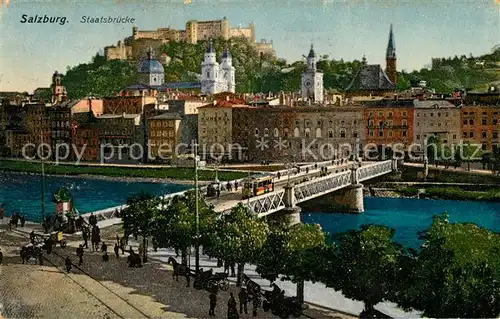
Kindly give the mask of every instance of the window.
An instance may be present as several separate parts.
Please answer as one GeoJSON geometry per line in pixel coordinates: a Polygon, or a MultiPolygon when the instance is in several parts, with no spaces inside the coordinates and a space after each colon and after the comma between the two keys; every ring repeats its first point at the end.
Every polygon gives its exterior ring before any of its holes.
{"type": "Polygon", "coordinates": [[[383,121],[379,121],[379,126],[383,126],[383,121]]]}
{"type": "Polygon", "coordinates": [[[308,138],[310,137],[310,130],[311,129],[307,128],[305,130],[305,137],[308,138]]]}
{"type": "Polygon", "coordinates": [[[294,124],[299,125],[299,121],[298,120],[294,122],[296,123],[294,124]]]}
{"type": "Polygon", "coordinates": [[[369,112],[369,117],[373,117],[373,112],[369,112]]]}
{"type": "Polygon", "coordinates": [[[390,121],[387,121],[387,125],[390,127],[394,126],[393,125],[393,121],[392,120],[388,120],[390,121]]]}
{"type": "Polygon", "coordinates": [[[487,115],[487,112],[482,112],[482,115],[485,116],[487,115]]]}
{"type": "Polygon", "coordinates": [[[467,132],[463,132],[463,138],[467,138],[467,132]]]}
{"type": "Polygon", "coordinates": [[[370,137],[374,137],[374,131],[370,131],[369,134],[370,137]]]}
{"type": "Polygon", "coordinates": [[[388,136],[391,137],[393,136],[393,133],[391,129],[388,133],[388,136]]]}
{"type": "Polygon", "coordinates": [[[402,126],[405,126],[403,127],[407,126],[407,120],[402,120],[402,126]]]}
{"type": "Polygon", "coordinates": [[[378,137],[383,137],[384,135],[382,130],[380,130],[378,135],[380,136],[378,137]]]}
{"type": "Polygon", "coordinates": [[[486,118],[482,118],[482,122],[481,123],[482,125],[486,125],[487,123],[487,122],[486,118]]]}
{"type": "Polygon", "coordinates": [[[439,113],[438,111],[437,116],[440,117],[441,115],[440,111],[439,113]]]}
{"type": "Polygon", "coordinates": [[[474,137],[474,132],[470,132],[469,135],[470,138],[474,137]]]}
{"type": "Polygon", "coordinates": [[[492,137],[493,139],[497,139],[498,137],[498,132],[492,132],[492,137]]]}
{"type": "Polygon", "coordinates": [[[392,117],[393,115],[392,111],[391,113],[390,111],[388,114],[388,117],[392,117]]]}
{"type": "Polygon", "coordinates": [[[493,126],[494,125],[497,125],[498,121],[498,119],[494,118],[492,121],[493,126]]]}
{"type": "Polygon", "coordinates": [[[264,131],[264,136],[268,137],[267,136],[269,135],[269,131],[268,128],[265,128],[264,131]]]}
{"type": "Polygon", "coordinates": [[[487,138],[487,134],[484,130],[482,133],[482,138],[485,139],[487,138]]]}
{"type": "Polygon", "coordinates": [[[420,117],[420,113],[417,113],[417,117],[420,117]]]}
{"type": "Polygon", "coordinates": [[[369,126],[373,126],[374,125],[374,121],[372,120],[369,121],[369,126]]]}
{"type": "Polygon", "coordinates": [[[407,116],[407,112],[405,110],[403,113],[402,111],[402,116],[405,117],[407,116]]]}
{"type": "Polygon", "coordinates": [[[255,136],[258,136],[259,134],[259,130],[257,127],[255,130],[255,136]]]}
{"type": "Polygon", "coordinates": [[[321,137],[322,133],[321,128],[317,128],[316,131],[316,138],[321,138],[322,136],[321,137]]]}
{"type": "Polygon", "coordinates": [[[321,121],[318,120],[317,123],[318,126],[321,125],[321,121]]]}
{"type": "Polygon", "coordinates": [[[345,121],[341,121],[340,125],[341,123],[341,126],[344,126],[345,125],[345,121]]]}
{"type": "Polygon", "coordinates": [[[438,122],[438,127],[440,127],[441,126],[441,122],[438,122]]]}
{"type": "Polygon", "coordinates": [[[445,117],[448,117],[449,115],[449,113],[447,112],[445,112],[445,117]]]}
{"type": "Polygon", "coordinates": [[[329,138],[333,138],[333,131],[334,130],[330,129],[328,131],[328,136],[329,138]]]}
{"type": "Polygon", "coordinates": [[[294,137],[300,137],[300,131],[298,127],[297,126],[294,130],[294,137]]]}
{"type": "Polygon", "coordinates": [[[405,137],[407,136],[407,132],[406,131],[402,131],[402,136],[405,137]]]}
{"type": "Polygon", "coordinates": [[[420,135],[416,135],[416,139],[419,140],[420,140],[420,135]]]}
{"type": "Polygon", "coordinates": [[[274,135],[273,133],[274,137],[278,137],[279,136],[279,132],[277,128],[274,128],[274,133],[273,131],[274,135]]]}
{"type": "Polygon", "coordinates": [[[206,76],[208,79],[210,77],[210,73],[211,72],[207,71],[206,76]]]}
{"type": "Polygon", "coordinates": [[[346,136],[346,131],[343,129],[341,129],[340,132],[340,136],[341,138],[345,138],[346,136]]]}
{"type": "Polygon", "coordinates": [[[469,120],[469,125],[474,125],[474,120],[472,119],[469,120]]]}
{"type": "Polygon", "coordinates": [[[482,149],[483,151],[487,149],[487,145],[483,143],[482,145],[482,149]]]}
{"type": "Polygon", "coordinates": [[[378,117],[383,117],[383,113],[381,112],[379,112],[378,115],[378,117]]]}
{"type": "Polygon", "coordinates": [[[457,134],[453,134],[453,139],[456,140],[457,138],[457,134]]]}
{"type": "Polygon", "coordinates": [[[354,131],[353,134],[353,138],[357,138],[358,136],[358,135],[357,131],[354,131]]]}
{"type": "Polygon", "coordinates": [[[464,119],[463,121],[463,125],[467,125],[468,124],[468,120],[464,119]]]}
{"type": "Polygon", "coordinates": [[[431,111],[430,116],[433,117],[434,113],[433,114],[431,111]]]}

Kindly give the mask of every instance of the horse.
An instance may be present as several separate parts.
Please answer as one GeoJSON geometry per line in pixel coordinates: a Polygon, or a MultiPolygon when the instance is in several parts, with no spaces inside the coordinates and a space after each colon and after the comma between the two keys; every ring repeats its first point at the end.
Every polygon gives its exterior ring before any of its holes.
{"type": "Polygon", "coordinates": [[[169,257],[168,262],[168,264],[172,264],[173,268],[173,272],[172,276],[173,280],[175,278],[177,282],[180,275],[185,275],[187,282],[187,286],[189,286],[190,282],[189,270],[187,266],[177,262],[173,257],[169,257]]]}
{"type": "Polygon", "coordinates": [[[261,292],[261,288],[260,285],[251,280],[247,275],[243,274],[243,279],[242,277],[243,284],[247,287],[247,291],[249,295],[251,294],[253,295],[258,294],[259,296],[261,292]]]}

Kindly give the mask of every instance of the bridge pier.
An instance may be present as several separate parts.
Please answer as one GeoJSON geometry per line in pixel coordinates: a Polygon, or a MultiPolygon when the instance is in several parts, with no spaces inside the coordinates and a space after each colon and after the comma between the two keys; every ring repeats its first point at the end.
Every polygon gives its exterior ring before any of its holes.
{"type": "Polygon", "coordinates": [[[346,213],[360,213],[364,212],[363,186],[362,184],[354,184],[346,187],[332,194],[330,200],[334,201],[334,206],[346,213]]]}
{"type": "Polygon", "coordinates": [[[287,185],[283,188],[285,189],[284,202],[286,207],[278,213],[283,216],[288,216],[287,220],[288,219],[292,225],[296,224],[301,222],[300,217],[301,208],[295,205],[294,188],[292,185],[287,185]]]}

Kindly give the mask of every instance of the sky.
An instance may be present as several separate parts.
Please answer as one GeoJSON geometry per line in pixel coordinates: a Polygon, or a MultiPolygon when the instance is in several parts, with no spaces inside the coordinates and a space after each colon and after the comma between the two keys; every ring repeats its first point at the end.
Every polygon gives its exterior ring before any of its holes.
{"type": "Polygon", "coordinates": [[[104,16],[135,18],[135,23],[139,30],[153,30],[163,26],[183,30],[187,20],[215,20],[227,17],[231,27],[246,26],[251,22],[255,23],[256,39],[272,40],[278,56],[292,62],[301,59],[303,54],[307,54],[312,41],[318,55],[327,55],[331,58],[348,60],[361,59],[365,54],[368,63],[385,65],[385,54],[390,24],[393,24],[398,61],[397,69],[411,71],[429,64],[432,57],[445,57],[464,54],[479,55],[489,53],[494,46],[500,44],[500,0],[276,0],[192,0],[186,5],[184,0],[156,0],[152,1],[114,0],[0,0],[0,91],[32,91],[38,87],[48,87],[54,70],[65,73],[67,67],[89,62],[98,51],[132,34],[132,24],[81,24],[82,15],[99,17],[104,16]],[[68,17],[65,25],[53,24],[24,24],[20,22],[23,14],[34,16],[68,17]]]}

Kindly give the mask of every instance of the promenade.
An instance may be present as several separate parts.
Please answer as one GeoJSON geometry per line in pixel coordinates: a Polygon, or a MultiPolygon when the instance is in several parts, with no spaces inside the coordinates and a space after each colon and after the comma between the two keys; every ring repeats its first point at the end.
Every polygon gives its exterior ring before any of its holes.
{"type": "MultiPolygon", "coordinates": [[[[74,267],[70,274],[64,272],[64,258],[69,255],[75,265],[77,264],[76,247],[81,243],[78,235],[67,236],[69,246],[64,249],[56,248],[54,253],[48,256],[44,266],[32,264],[22,266],[18,255],[19,247],[27,242],[26,237],[34,226],[29,225],[23,229],[1,232],[0,237],[0,246],[5,255],[4,264],[0,266],[0,291],[6,292],[0,301],[4,306],[5,317],[76,318],[208,318],[208,292],[186,287],[185,279],[181,277],[178,282],[172,279],[172,267],[160,258],[152,255],[148,263],[142,268],[129,268],[126,264],[127,253],[116,258],[113,253],[113,242],[117,233],[121,232],[121,226],[116,224],[119,220],[100,222],[102,238],[108,245],[110,261],[105,264],[102,260],[102,253],[85,250],[84,262],[80,269],[74,267]],[[49,262],[54,263],[57,267],[50,266],[49,262]]],[[[338,312],[310,307],[302,318],[322,319],[326,318],[351,319],[356,317],[338,312]]],[[[239,290],[232,284],[228,292],[219,291],[215,318],[226,318],[227,306],[230,291],[237,295],[239,290]]],[[[278,318],[269,313],[259,309],[257,318],[278,318]]],[[[254,318],[251,313],[240,315],[240,318],[254,318]]],[[[132,247],[137,251],[138,243],[131,242],[132,247]]],[[[157,253],[165,253],[162,249],[157,253]]]]}

